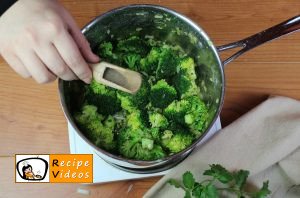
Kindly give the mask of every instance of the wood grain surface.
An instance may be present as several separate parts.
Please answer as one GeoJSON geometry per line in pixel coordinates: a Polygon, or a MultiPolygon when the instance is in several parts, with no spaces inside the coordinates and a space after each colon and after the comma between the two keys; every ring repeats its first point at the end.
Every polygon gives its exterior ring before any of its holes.
{"type": "MultiPolygon", "coordinates": [[[[97,197],[112,198],[127,197],[141,197],[160,177],[133,181],[118,182],[99,185],[85,186],[77,184],[14,184],[14,153],[69,153],[69,146],[66,122],[60,106],[57,87],[57,82],[45,85],[38,85],[31,79],[25,80],[15,74],[4,61],[0,58],[0,173],[0,197],[14,197],[97,197]],[[84,196],[77,193],[78,188],[90,190],[90,196],[84,196]]],[[[187,16],[200,25],[208,34],[216,45],[220,45],[235,41],[251,35],[294,16],[300,14],[300,0],[242,0],[214,0],[210,1],[198,0],[154,0],[150,1],[116,0],[63,0],[63,4],[72,14],[80,27],[82,27],[95,17],[113,8],[129,4],[138,3],[157,4],[169,7],[187,16]]],[[[221,115],[222,125],[226,126],[267,98],[270,95],[282,95],[300,99],[300,33],[295,33],[258,47],[229,64],[226,68],[226,93],[224,106],[221,115]]],[[[227,57],[234,52],[223,52],[222,57],[227,57]]]]}

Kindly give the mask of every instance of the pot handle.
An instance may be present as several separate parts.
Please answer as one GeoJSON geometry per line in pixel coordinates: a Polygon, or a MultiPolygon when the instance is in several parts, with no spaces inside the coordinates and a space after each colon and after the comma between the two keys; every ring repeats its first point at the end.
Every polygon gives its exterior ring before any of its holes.
{"type": "Polygon", "coordinates": [[[239,47],[243,48],[222,62],[224,67],[226,65],[244,53],[264,43],[280,37],[287,34],[294,32],[300,29],[300,15],[298,15],[279,24],[251,36],[241,40],[231,43],[217,47],[217,51],[220,52],[238,47],[239,47]]]}

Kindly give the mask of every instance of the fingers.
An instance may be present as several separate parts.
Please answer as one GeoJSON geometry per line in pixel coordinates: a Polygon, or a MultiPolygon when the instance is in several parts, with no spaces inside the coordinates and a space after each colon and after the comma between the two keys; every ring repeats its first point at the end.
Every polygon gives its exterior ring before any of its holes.
{"type": "Polygon", "coordinates": [[[44,64],[41,60],[33,50],[25,50],[21,52],[20,52],[17,54],[20,59],[24,64],[31,75],[38,83],[42,84],[50,82],[55,80],[56,78],[56,76],[51,73],[44,64]]]}
{"type": "Polygon", "coordinates": [[[60,55],[55,47],[50,43],[46,44],[43,44],[45,45],[39,47],[39,49],[35,49],[35,50],[37,54],[43,62],[48,68],[51,72],[60,78],[64,80],[73,80],[78,78],[76,76],[72,71],[66,64],[60,55]]]}
{"type": "Polygon", "coordinates": [[[98,56],[93,53],[88,42],[84,36],[81,32],[73,18],[67,12],[65,17],[66,19],[66,21],[69,27],[69,31],[73,38],[80,50],[82,54],[86,61],[93,63],[97,63],[100,60],[98,56]]]}
{"type": "MultiPolygon", "coordinates": [[[[30,18],[28,23],[20,22],[19,27],[14,29],[8,34],[5,33],[6,37],[0,37],[1,43],[0,49],[1,53],[6,60],[16,72],[25,78],[32,76],[38,83],[46,83],[55,80],[57,76],[64,80],[72,80],[78,78],[88,83],[92,80],[92,71],[86,61],[91,62],[98,62],[100,58],[91,51],[89,44],[78,28],[75,22],[69,13],[59,6],[60,7],[51,7],[49,9],[37,14],[36,18],[30,18]],[[2,52],[7,53],[11,50],[10,55],[3,55],[2,52]],[[8,50],[4,50],[4,45],[9,46],[8,50]]],[[[16,23],[20,21],[17,19],[16,23]]]]}
{"type": "Polygon", "coordinates": [[[54,42],[54,45],[65,62],[77,76],[80,79],[89,84],[92,78],[92,73],[90,68],[82,56],[75,42],[71,36],[68,32],[62,32],[56,39],[54,42]]]}
{"type": "Polygon", "coordinates": [[[28,78],[31,77],[31,76],[27,69],[26,68],[17,56],[12,54],[3,54],[3,57],[7,63],[11,66],[14,71],[24,78],[28,78]]]}

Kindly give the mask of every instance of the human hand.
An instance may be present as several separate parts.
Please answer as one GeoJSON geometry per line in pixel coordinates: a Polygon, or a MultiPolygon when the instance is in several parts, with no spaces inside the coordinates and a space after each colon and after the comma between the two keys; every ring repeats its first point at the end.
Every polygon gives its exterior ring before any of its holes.
{"type": "Polygon", "coordinates": [[[33,0],[19,0],[8,10],[0,17],[0,53],[10,66],[20,75],[25,78],[33,77],[39,83],[45,83],[53,81],[58,77],[64,80],[71,80],[79,78],[88,84],[92,77],[92,72],[86,61],[91,62],[98,62],[100,58],[91,51],[89,44],[83,35],[70,14],[66,10],[57,0],[45,0],[41,1],[33,0]]]}

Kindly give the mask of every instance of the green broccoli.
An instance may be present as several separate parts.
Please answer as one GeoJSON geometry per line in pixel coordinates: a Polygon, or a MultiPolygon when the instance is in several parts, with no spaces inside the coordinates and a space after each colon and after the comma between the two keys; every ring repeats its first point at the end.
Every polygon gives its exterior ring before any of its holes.
{"type": "Polygon", "coordinates": [[[144,90],[143,92],[143,88],[139,88],[141,89],[134,95],[129,94],[124,92],[118,91],[117,94],[118,99],[121,101],[121,107],[125,110],[127,111],[127,125],[132,125],[137,127],[135,128],[139,128],[140,126],[147,127],[149,126],[148,115],[146,110],[145,107],[146,103],[143,108],[143,103],[148,100],[143,98],[144,90]]]}
{"type": "Polygon", "coordinates": [[[161,47],[159,48],[154,46],[146,57],[141,59],[140,63],[140,67],[141,71],[145,72],[149,75],[154,75],[158,79],[167,78],[172,76],[177,72],[178,60],[175,55],[176,52],[174,51],[170,48],[166,47],[161,47]]]}
{"type": "Polygon", "coordinates": [[[134,130],[140,129],[144,129],[145,128],[145,124],[141,113],[139,110],[135,110],[137,111],[131,112],[131,113],[127,115],[127,126],[134,130]]]}
{"type": "Polygon", "coordinates": [[[180,96],[180,98],[185,98],[187,97],[196,95],[197,97],[199,94],[199,89],[196,84],[195,81],[191,80],[186,76],[179,73],[173,78],[173,82],[174,86],[179,94],[180,96]]]}
{"type": "Polygon", "coordinates": [[[155,72],[157,80],[158,79],[167,78],[172,76],[177,72],[178,60],[176,54],[175,56],[175,51],[174,51],[169,48],[162,48],[158,64],[155,72]]]}
{"type": "Polygon", "coordinates": [[[159,159],[165,156],[166,154],[162,147],[154,143],[155,142],[151,139],[151,135],[140,129],[134,130],[129,127],[122,130],[119,135],[118,138],[119,152],[124,156],[131,159],[144,160],[154,160],[159,159]]]}
{"type": "Polygon", "coordinates": [[[164,130],[162,137],[162,141],[161,141],[164,148],[168,149],[170,152],[175,153],[179,152],[183,150],[192,144],[194,137],[190,134],[183,132],[179,132],[175,133],[171,132],[173,131],[167,130],[165,132],[164,130]]]}
{"type": "Polygon", "coordinates": [[[170,130],[167,130],[163,131],[163,132],[161,136],[161,139],[164,140],[168,140],[172,138],[173,134],[174,133],[170,130]]]}
{"type": "Polygon", "coordinates": [[[168,123],[169,124],[167,119],[162,114],[155,112],[151,113],[150,112],[149,118],[150,124],[151,122],[151,127],[154,128],[166,129],[168,127],[168,123]]]}
{"type": "Polygon", "coordinates": [[[127,123],[126,117],[127,113],[125,110],[121,110],[123,111],[120,111],[114,114],[113,117],[115,121],[115,130],[117,131],[123,128],[127,123]]]}
{"type": "Polygon", "coordinates": [[[81,111],[74,114],[75,121],[91,141],[101,148],[115,152],[120,155],[130,159],[143,160],[154,160],[159,159],[173,153],[179,152],[191,145],[194,139],[198,137],[207,128],[208,109],[203,101],[199,98],[200,91],[196,82],[197,78],[195,68],[197,69],[193,58],[187,56],[183,50],[178,46],[169,45],[162,41],[154,40],[154,37],[142,39],[137,36],[132,36],[126,39],[111,38],[111,41],[101,43],[98,47],[97,52],[100,57],[105,61],[137,71],[141,73],[143,77],[142,85],[136,94],[131,94],[116,90],[101,84],[92,79],[91,85],[85,85],[85,99],[82,104],[81,111]]]}
{"type": "Polygon", "coordinates": [[[200,91],[196,83],[196,79],[195,64],[193,59],[188,57],[186,57],[181,60],[178,69],[179,67],[179,72],[174,76],[173,81],[175,87],[181,98],[184,98],[192,96],[198,96],[200,95],[200,91]]]}
{"type": "Polygon", "coordinates": [[[194,60],[190,57],[184,57],[184,58],[180,60],[179,65],[179,71],[184,75],[188,77],[188,79],[192,80],[196,80],[197,76],[195,70],[195,65],[194,60]]]}
{"type": "Polygon", "coordinates": [[[104,123],[103,123],[106,128],[112,130],[114,129],[116,122],[114,118],[110,115],[105,119],[104,123]]]}
{"type": "Polygon", "coordinates": [[[152,75],[155,70],[156,70],[159,60],[161,52],[160,48],[155,47],[154,46],[146,57],[141,59],[140,62],[140,70],[143,72],[147,73],[147,75],[152,75]]]}
{"type": "Polygon", "coordinates": [[[127,54],[129,55],[124,55],[124,61],[127,65],[129,69],[136,71],[139,71],[139,65],[141,58],[141,56],[137,54],[127,54]]]}
{"type": "Polygon", "coordinates": [[[126,141],[125,143],[120,146],[120,153],[124,156],[131,159],[144,160],[155,160],[160,159],[166,156],[165,152],[162,148],[161,146],[155,144],[152,149],[144,148],[143,147],[142,143],[139,141],[126,141]]]}
{"type": "Polygon", "coordinates": [[[87,86],[85,94],[86,99],[88,103],[88,104],[95,105],[97,108],[99,113],[105,115],[112,115],[117,112],[121,110],[121,105],[119,99],[117,98],[116,91],[111,88],[107,87],[104,85],[99,83],[94,80],[92,80],[91,84],[87,86]]]}
{"type": "Polygon", "coordinates": [[[188,115],[188,113],[191,108],[191,104],[187,100],[183,99],[181,100],[176,100],[169,104],[165,110],[164,108],[164,115],[170,120],[172,120],[180,124],[185,124],[185,122],[184,118],[187,113],[188,115]]]}
{"type": "Polygon", "coordinates": [[[141,140],[143,150],[144,149],[148,149],[149,150],[153,149],[153,147],[154,141],[152,139],[144,138],[141,140]]]}
{"type": "Polygon", "coordinates": [[[209,114],[208,115],[208,110],[205,104],[200,98],[196,96],[194,96],[187,98],[187,99],[191,105],[191,107],[189,111],[185,116],[184,118],[185,120],[186,125],[187,124],[191,131],[193,133],[197,136],[201,135],[201,134],[205,129],[207,125],[207,121],[209,114]]]}
{"type": "Polygon", "coordinates": [[[153,106],[158,108],[162,108],[162,109],[166,107],[173,101],[177,98],[177,93],[174,87],[169,85],[165,80],[161,80],[151,87],[150,94],[150,99],[151,103],[153,106]]]}
{"type": "Polygon", "coordinates": [[[133,98],[131,94],[120,91],[117,91],[117,98],[120,100],[121,106],[123,109],[129,112],[133,112],[133,111],[137,110],[137,107],[133,100],[133,98]]]}
{"type": "Polygon", "coordinates": [[[173,120],[180,124],[182,124],[189,127],[192,133],[193,133],[197,136],[201,134],[206,126],[206,121],[208,117],[208,110],[206,106],[202,100],[199,97],[195,96],[191,96],[191,97],[177,101],[172,102],[164,111],[164,115],[169,119],[173,120]]]}
{"type": "Polygon", "coordinates": [[[149,101],[148,97],[150,90],[150,86],[146,79],[144,77],[140,88],[134,95],[120,91],[117,91],[117,96],[121,103],[122,108],[128,111],[129,112],[131,112],[137,109],[145,109],[145,107],[148,103],[149,101]]]}
{"type": "Polygon", "coordinates": [[[82,111],[81,112],[77,112],[74,117],[76,122],[83,130],[88,138],[98,146],[105,149],[110,151],[114,149],[116,145],[115,141],[114,140],[114,132],[115,122],[113,117],[109,115],[106,119],[101,115],[97,113],[97,107],[92,105],[86,105],[82,107],[82,111]]]}
{"type": "Polygon", "coordinates": [[[100,121],[102,121],[104,120],[104,116],[100,114],[97,113],[97,107],[92,105],[84,105],[82,108],[82,110],[80,114],[75,114],[78,116],[75,116],[76,120],[77,121],[81,123],[86,122],[90,122],[96,119],[100,121]]]}
{"type": "Polygon", "coordinates": [[[156,142],[160,142],[161,134],[161,130],[159,128],[153,127],[147,130],[149,130],[148,134],[149,133],[150,133],[154,141],[155,140],[156,142]]]}
{"type": "Polygon", "coordinates": [[[98,48],[98,54],[101,55],[101,58],[109,59],[110,60],[114,60],[118,59],[118,56],[117,55],[113,53],[113,46],[111,42],[103,42],[105,43],[101,43],[98,48]]]}
{"type": "Polygon", "coordinates": [[[133,96],[132,94],[133,100],[133,101],[137,106],[137,107],[141,109],[145,109],[145,107],[149,102],[150,85],[145,77],[143,76],[141,87],[139,89],[133,96]]]}
{"type": "Polygon", "coordinates": [[[149,48],[147,44],[143,40],[136,36],[133,36],[129,38],[124,40],[121,40],[118,42],[116,50],[128,53],[136,53],[141,55],[142,56],[146,55],[149,51],[149,48]]]}

